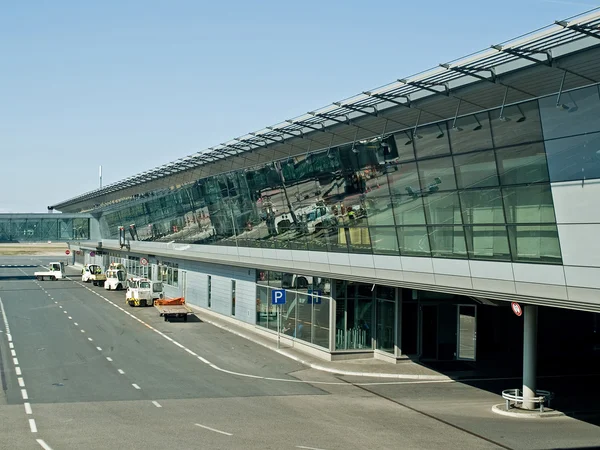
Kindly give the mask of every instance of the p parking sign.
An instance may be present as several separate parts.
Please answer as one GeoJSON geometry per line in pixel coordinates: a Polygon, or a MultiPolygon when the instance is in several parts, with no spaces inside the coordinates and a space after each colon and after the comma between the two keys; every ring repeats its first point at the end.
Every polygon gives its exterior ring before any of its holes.
{"type": "Polygon", "coordinates": [[[275,289],[271,291],[271,296],[272,304],[275,305],[285,304],[286,303],[286,299],[285,290],[280,289],[275,291],[275,289]]]}

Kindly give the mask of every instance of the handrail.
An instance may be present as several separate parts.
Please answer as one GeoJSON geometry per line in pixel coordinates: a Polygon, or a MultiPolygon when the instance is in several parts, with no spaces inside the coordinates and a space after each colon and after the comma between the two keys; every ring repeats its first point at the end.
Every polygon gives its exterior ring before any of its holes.
{"type": "MultiPolygon", "coordinates": [[[[506,407],[507,411],[509,410],[512,402],[513,402],[515,406],[519,404],[523,405],[524,399],[522,390],[518,389],[507,389],[502,391],[502,396],[506,401],[506,407]]],[[[548,407],[550,407],[550,403],[553,398],[554,400],[554,393],[544,390],[535,390],[536,397],[527,398],[528,400],[533,402],[539,404],[540,412],[543,413],[545,403],[548,402],[548,407]]]]}

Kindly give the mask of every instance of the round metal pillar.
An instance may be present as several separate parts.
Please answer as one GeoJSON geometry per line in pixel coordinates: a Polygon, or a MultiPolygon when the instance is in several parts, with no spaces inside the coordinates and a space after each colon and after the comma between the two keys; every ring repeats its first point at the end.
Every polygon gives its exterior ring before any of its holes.
{"type": "Polygon", "coordinates": [[[525,409],[536,409],[536,404],[532,400],[536,395],[536,387],[537,367],[536,363],[537,359],[537,331],[538,307],[534,305],[524,305],[524,309],[523,313],[524,317],[523,377],[523,403],[522,407],[525,409]]]}

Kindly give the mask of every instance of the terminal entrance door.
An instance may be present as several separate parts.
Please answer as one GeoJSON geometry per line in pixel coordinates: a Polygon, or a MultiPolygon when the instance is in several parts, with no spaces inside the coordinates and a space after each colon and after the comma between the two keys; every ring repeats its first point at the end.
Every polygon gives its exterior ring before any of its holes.
{"type": "Polygon", "coordinates": [[[475,305],[457,305],[457,359],[459,360],[476,361],[476,314],[477,310],[475,305]]]}
{"type": "Polygon", "coordinates": [[[421,304],[420,309],[420,350],[419,355],[422,360],[438,360],[438,304],[421,304]]]}

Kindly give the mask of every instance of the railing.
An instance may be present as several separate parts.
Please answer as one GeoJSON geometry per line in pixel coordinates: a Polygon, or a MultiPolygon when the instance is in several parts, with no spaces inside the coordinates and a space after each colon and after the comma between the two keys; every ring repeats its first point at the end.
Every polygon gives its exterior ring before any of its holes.
{"type": "MultiPolygon", "coordinates": [[[[502,391],[502,396],[506,401],[506,407],[507,411],[510,409],[512,401],[512,405],[516,406],[520,404],[522,405],[524,401],[524,397],[522,391],[519,389],[509,389],[502,391]]],[[[535,390],[536,397],[532,397],[528,399],[528,400],[540,405],[539,406],[540,412],[543,413],[544,411],[544,406],[547,401],[549,407],[552,399],[554,399],[554,393],[549,391],[541,390],[535,390]]]]}

